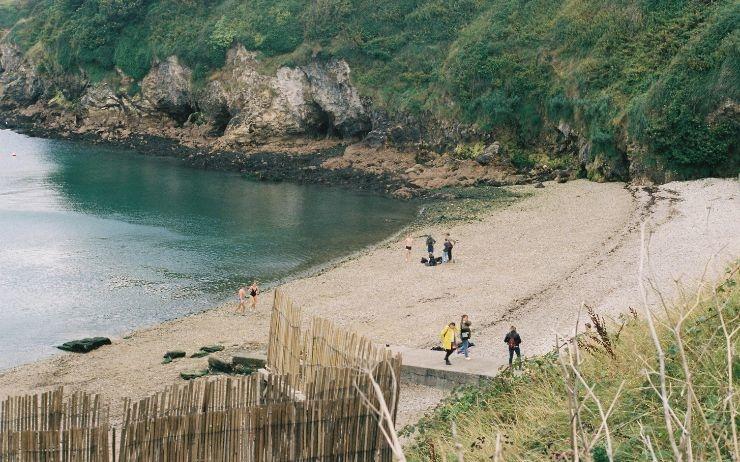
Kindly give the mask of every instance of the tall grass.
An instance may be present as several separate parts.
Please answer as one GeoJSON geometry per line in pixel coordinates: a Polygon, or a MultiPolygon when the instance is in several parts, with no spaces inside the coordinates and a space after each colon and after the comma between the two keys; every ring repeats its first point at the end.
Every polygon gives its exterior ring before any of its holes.
{"type": "Polygon", "coordinates": [[[534,461],[546,460],[625,461],[723,461],[738,460],[737,411],[740,400],[740,361],[738,335],[740,328],[740,266],[738,261],[716,286],[704,289],[694,296],[684,295],[652,318],[656,336],[664,359],[663,375],[650,327],[642,307],[608,325],[592,315],[592,323],[601,327],[587,331],[575,342],[562,341],[558,351],[542,357],[527,360],[523,375],[507,371],[486,385],[461,389],[413,427],[406,430],[416,436],[406,450],[408,461],[457,460],[460,447],[466,460],[534,461]],[[662,381],[665,387],[665,404],[662,399],[662,381]]]}

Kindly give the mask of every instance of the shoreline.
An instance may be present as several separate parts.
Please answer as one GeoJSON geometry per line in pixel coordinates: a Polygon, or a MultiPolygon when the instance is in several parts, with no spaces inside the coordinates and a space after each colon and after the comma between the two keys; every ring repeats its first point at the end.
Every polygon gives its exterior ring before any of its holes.
{"type": "MultiPolygon", "coordinates": [[[[395,196],[391,192],[400,189],[409,189],[409,183],[387,174],[374,174],[350,168],[328,169],[322,164],[331,158],[341,157],[348,143],[342,140],[297,140],[296,146],[285,147],[284,152],[278,149],[273,150],[268,146],[245,153],[214,149],[207,144],[191,145],[185,140],[143,133],[133,133],[126,138],[116,137],[108,138],[94,132],[76,133],[71,131],[39,125],[34,122],[22,122],[11,113],[7,115],[0,115],[0,129],[7,129],[26,136],[47,139],[76,142],[96,146],[100,145],[134,151],[141,155],[177,159],[190,168],[238,173],[258,181],[279,182],[287,181],[299,184],[312,184],[354,189],[399,199],[409,199],[395,196]],[[292,152],[298,148],[303,149],[308,153],[292,152]]],[[[414,197],[425,197],[425,192],[414,197]]]]}
{"type": "MultiPolygon", "coordinates": [[[[547,183],[545,189],[521,188],[533,194],[494,210],[480,221],[422,227],[437,236],[448,229],[457,240],[456,263],[433,268],[421,266],[416,259],[423,243],[416,241],[413,261],[404,264],[398,237],[402,232],[311,275],[295,278],[281,285],[283,291],[303,308],[304,315],[330,317],[339,327],[358,331],[378,342],[424,349],[436,344],[439,328],[464,313],[470,314],[478,346],[472,350],[475,355],[501,355],[500,334],[512,323],[517,325],[525,340],[524,355],[531,356],[549,351],[555,333],[570,333],[582,301],[594,306],[598,314],[614,318],[639,302],[635,280],[640,221],[646,221],[651,231],[651,261],[658,286],[669,296],[676,291],[676,279],[686,288],[697,281],[710,258],[708,280],[724,270],[726,261],[740,257],[740,236],[736,235],[736,223],[740,222],[740,187],[736,180],[707,179],[690,182],[672,183],[651,189],[613,183],[570,182],[563,184],[547,183]]],[[[140,399],[172,383],[182,383],[178,372],[199,367],[205,359],[188,358],[161,365],[162,356],[167,349],[182,349],[190,353],[205,344],[224,344],[223,357],[243,350],[260,351],[267,339],[271,290],[262,293],[257,310],[243,317],[233,314],[233,305],[224,304],[209,310],[132,332],[127,338],[115,339],[114,344],[84,355],[66,354],[0,371],[0,397],[38,391],[61,385],[72,390],[96,391],[110,402],[114,412],[124,397],[140,399]]],[[[407,423],[441,398],[432,390],[412,386],[401,396],[403,412],[400,422],[407,423]]]]}

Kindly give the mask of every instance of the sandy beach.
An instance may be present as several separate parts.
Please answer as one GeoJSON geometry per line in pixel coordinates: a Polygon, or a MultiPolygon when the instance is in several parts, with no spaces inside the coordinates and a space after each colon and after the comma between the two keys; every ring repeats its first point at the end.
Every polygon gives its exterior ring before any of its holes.
{"type": "MultiPolygon", "coordinates": [[[[676,182],[653,188],[633,187],[618,183],[596,183],[580,180],[562,184],[546,183],[544,190],[526,186],[517,188],[531,195],[493,212],[483,220],[441,228],[414,230],[415,242],[412,262],[404,262],[402,241],[383,244],[319,274],[289,282],[281,288],[310,314],[328,317],[341,326],[360,332],[379,342],[427,349],[437,344],[437,334],[443,326],[466,312],[473,322],[474,356],[506,354],[502,339],[510,323],[517,325],[523,338],[523,352],[529,356],[549,351],[556,333],[570,333],[582,301],[611,318],[639,304],[636,280],[640,241],[640,223],[644,221],[650,233],[650,268],[654,282],[668,300],[677,295],[680,286],[690,291],[703,276],[708,282],[719,276],[729,262],[740,256],[740,186],[736,180],[707,179],[690,182],[676,182]],[[441,243],[444,231],[458,242],[454,250],[455,263],[428,268],[418,263],[425,250],[422,235],[430,233],[441,243]]],[[[112,404],[114,416],[124,397],[141,398],[181,380],[178,372],[202,366],[207,360],[188,358],[161,365],[164,352],[175,348],[193,352],[203,345],[221,343],[227,347],[223,355],[246,349],[260,350],[266,345],[272,293],[263,293],[257,311],[241,317],[233,313],[234,306],[225,306],[134,332],[126,337],[113,339],[114,344],[85,355],[65,354],[0,372],[0,397],[48,389],[61,385],[68,389],[99,393],[112,404]]],[[[415,386],[402,393],[401,422],[409,422],[442,396],[415,386]]]]}

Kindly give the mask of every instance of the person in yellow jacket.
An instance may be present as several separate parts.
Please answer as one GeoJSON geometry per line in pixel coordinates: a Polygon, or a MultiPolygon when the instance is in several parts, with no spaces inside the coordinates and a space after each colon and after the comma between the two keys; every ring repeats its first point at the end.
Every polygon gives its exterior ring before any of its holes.
{"type": "Polygon", "coordinates": [[[449,357],[453,352],[455,348],[455,339],[457,331],[455,323],[451,322],[449,325],[444,328],[441,332],[441,338],[442,348],[445,350],[446,354],[444,359],[446,364],[450,365],[449,357]]]}

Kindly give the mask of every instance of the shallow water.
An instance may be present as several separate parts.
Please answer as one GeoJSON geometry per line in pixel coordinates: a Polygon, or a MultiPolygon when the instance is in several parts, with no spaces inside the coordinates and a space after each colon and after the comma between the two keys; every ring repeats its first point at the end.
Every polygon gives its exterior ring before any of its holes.
{"type": "Polygon", "coordinates": [[[322,187],[252,182],[234,174],[190,169],[174,159],[147,157],[125,150],[33,138],[0,129],[0,363],[0,369],[55,353],[53,346],[67,340],[92,335],[116,335],[132,329],[201,310],[233,297],[237,288],[257,277],[264,284],[310,269],[384,239],[415,217],[415,205],[375,196],[322,187]]]}

